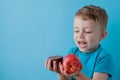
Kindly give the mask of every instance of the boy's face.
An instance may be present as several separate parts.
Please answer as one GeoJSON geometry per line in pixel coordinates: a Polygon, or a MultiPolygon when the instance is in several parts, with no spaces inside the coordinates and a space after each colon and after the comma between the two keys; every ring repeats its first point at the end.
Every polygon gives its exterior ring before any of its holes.
{"type": "Polygon", "coordinates": [[[96,22],[90,19],[86,20],[84,20],[80,17],[76,16],[74,20],[74,40],[77,46],[79,47],[80,51],[85,52],[91,52],[97,49],[98,46],[101,39],[102,40],[106,35],[106,31],[101,30],[100,25],[96,22]]]}

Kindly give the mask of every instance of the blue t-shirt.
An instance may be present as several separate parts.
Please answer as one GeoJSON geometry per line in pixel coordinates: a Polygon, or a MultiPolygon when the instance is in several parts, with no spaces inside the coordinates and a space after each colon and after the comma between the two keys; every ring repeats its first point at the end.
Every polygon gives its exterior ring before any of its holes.
{"type": "MultiPolygon", "coordinates": [[[[111,80],[113,75],[114,70],[114,66],[113,62],[112,55],[110,54],[106,51],[100,46],[99,47],[99,48],[93,52],[88,53],[84,53],[80,51],[78,47],[73,47],[75,48],[70,49],[69,54],[72,53],[76,54],[79,58],[83,66],[83,69],[81,70],[88,78],[92,79],[94,72],[98,72],[107,73],[109,77],[109,79],[107,80],[111,80]]],[[[75,80],[76,79],[72,77],[73,79],[71,80],[75,80]]]]}

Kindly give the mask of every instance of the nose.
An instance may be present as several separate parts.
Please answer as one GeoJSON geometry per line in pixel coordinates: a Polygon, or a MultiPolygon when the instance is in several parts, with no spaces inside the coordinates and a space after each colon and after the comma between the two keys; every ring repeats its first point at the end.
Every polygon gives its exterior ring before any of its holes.
{"type": "Polygon", "coordinates": [[[79,38],[82,39],[84,39],[84,33],[82,32],[79,33],[79,38]]]}

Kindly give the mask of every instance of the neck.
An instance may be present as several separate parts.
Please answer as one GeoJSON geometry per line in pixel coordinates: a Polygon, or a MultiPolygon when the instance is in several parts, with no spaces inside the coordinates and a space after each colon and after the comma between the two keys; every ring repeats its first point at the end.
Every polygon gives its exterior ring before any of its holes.
{"type": "Polygon", "coordinates": [[[96,51],[99,47],[100,45],[97,46],[88,50],[82,53],[88,53],[96,51]]]}

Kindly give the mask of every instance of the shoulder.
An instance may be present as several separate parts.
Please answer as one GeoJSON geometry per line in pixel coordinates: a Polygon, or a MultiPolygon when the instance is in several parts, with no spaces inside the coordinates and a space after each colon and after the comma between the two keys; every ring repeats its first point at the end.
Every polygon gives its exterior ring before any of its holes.
{"type": "Polygon", "coordinates": [[[111,58],[112,56],[113,55],[101,47],[100,48],[98,52],[98,58],[101,59],[108,58],[106,57],[111,58]]]}
{"type": "Polygon", "coordinates": [[[97,56],[96,60],[97,58],[96,63],[95,72],[101,72],[106,73],[110,76],[112,76],[114,71],[114,64],[112,56],[112,54],[108,53],[106,50],[101,47],[101,48],[98,53],[97,56]],[[108,66],[109,66],[109,67],[108,68],[108,66]]]}
{"type": "MultiPolygon", "coordinates": [[[[113,62],[112,54],[107,51],[101,47],[100,48],[98,52],[97,51],[97,55],[96,58],[97,56],[97,61],[98,63],[102,63],[106,62],[107,64],[109,61],[113,62]]],[[[105,65],[106,64],[104,64],[104,65],[105,65]]]]}
{"type": "Polygon", "coordinates": [[[78,50],[79,52],[79,48],[75,46],[76,47],[69,48],[71,49],[67,52],[70,53],[74,53],[75,54],[78,50]]]}

